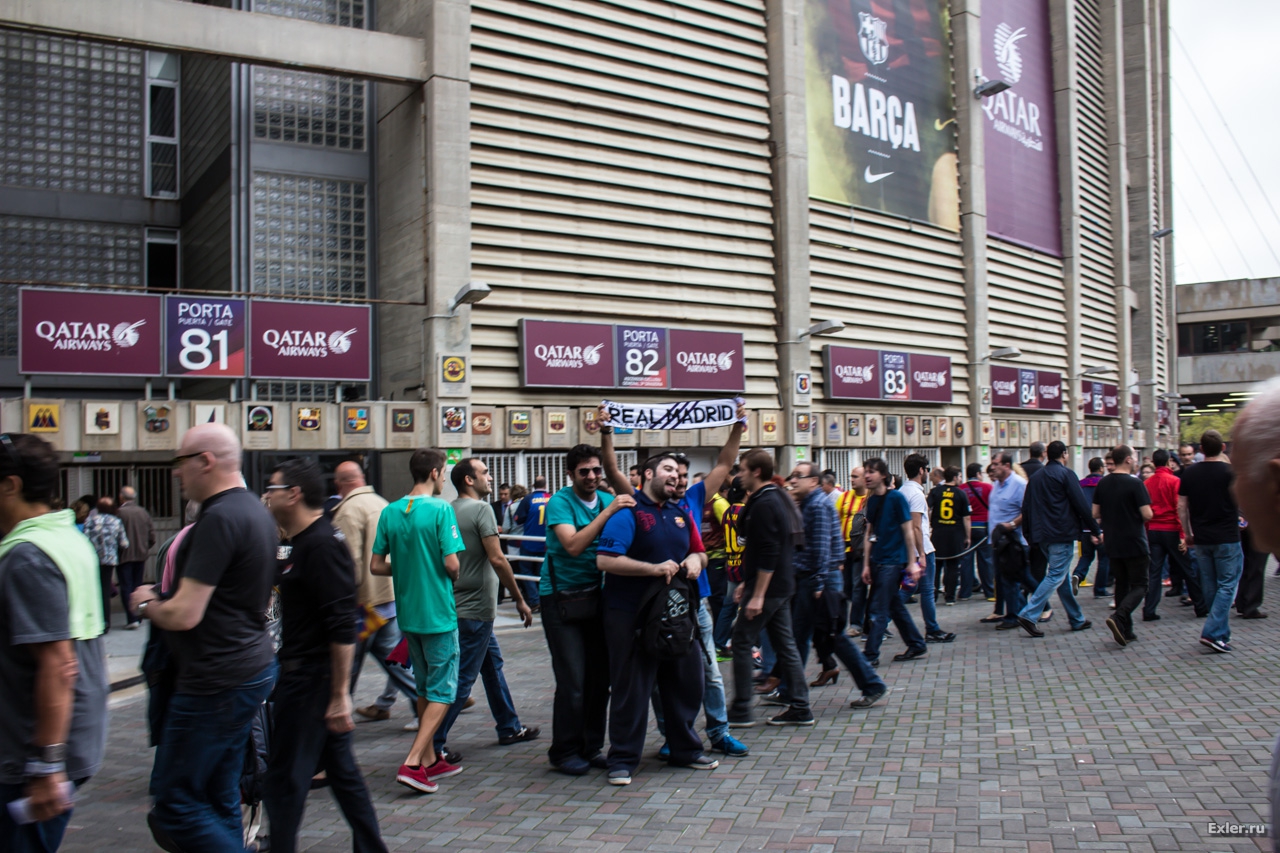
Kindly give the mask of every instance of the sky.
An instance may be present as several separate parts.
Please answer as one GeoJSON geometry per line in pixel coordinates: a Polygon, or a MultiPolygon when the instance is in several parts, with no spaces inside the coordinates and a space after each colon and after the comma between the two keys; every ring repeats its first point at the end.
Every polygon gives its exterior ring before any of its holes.
{"type": "Polygon", "coordinates": [[[1200,0],[1170,0],[1171,113],[1175,276],[1178,284],[1229,279],[1280,276],[1280,163],[1276,141],[1280,134],[1280,75],[1276,64],[1280,31],[1280,2],[1276,0],[1221,0],[1209,5],[1200,0]]]}

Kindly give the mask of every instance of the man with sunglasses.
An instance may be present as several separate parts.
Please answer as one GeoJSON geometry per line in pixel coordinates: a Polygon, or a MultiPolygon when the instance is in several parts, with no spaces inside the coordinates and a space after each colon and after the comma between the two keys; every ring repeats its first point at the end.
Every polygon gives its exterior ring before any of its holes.
{"type": "Polygon", "coordinates": [[[147,820],[157,843],[164,850],[228,850],[242,847],[239,782],[251,723],[276,682],[277,666],[265,620],[276,566],[278,536],[276,523],[259,499],[245,489],[241,471],[241,445],[227,425],[211,423],[197,425],[184,434],[174,466],[184,497],[201,503],[200,517],[180,545],[176,561],[174,594],[162,600],[155,586],[140,587],[133,595],[134,610],[163,630],[177,669],[176,687],[166,712],[150,785],[157,801],[147,820]]]}
{"type": "Polygon", "coordinates": [[[603,770],[607,765],[602,753],[609,696],[609,668],[600,598],[602,575],[597,567],[596,548],[603,526],[616,512],[636,505],[629,491],[612,496],[600,488],[604,481],[600,450],[585,444],[573,447],[566,456],[566,469],[572,483],[552,496],[547,504],[546,559],[540,581],[540,592],[546,604],[541,615],[556,684],[553,707],[552,742],[547,753],[552,767],[568,775],[583,775],[593,766],[603,770]]]}
{"type": "Polygon", "coordinates": [[[72,814],[68,782],[80,786],[100,768],[106,742],[108,692],[102,635],[103,628],[96,552],[86,538],[75,530],[74,510],[53,511],[51,507],[60,489],[58,455],[50,445],[33,435],[0,435],[0,590],[0,670],[0,799],[0,851],[57,851],[72,814]],[[25,798],[34,822],[18,826],[11,817],[7,805],[25,798]]]}

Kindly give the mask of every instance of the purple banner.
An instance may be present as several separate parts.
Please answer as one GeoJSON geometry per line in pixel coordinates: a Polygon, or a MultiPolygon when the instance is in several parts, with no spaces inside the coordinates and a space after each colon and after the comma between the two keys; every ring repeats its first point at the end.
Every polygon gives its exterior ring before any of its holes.
{"type": "Polygon", "coordinates": [[[1022,408],[1019,393],[1019,372],[1017,368],[1001,366],[991,366],[990,373],[992,392],[992,407],[997,408],[1022,408]]]}
{"type": "Polygon", "coordinates": [[[228,299],[169,295],[165,297],[166,336],[165,353],[165,374],[171,376],[246,377],[246,302],[242,299],[228,299]]]}
{"type": "Polygon", "coordinates": [[[627,388],[666,389],[669,385],[667,350],[667,330],[663,328],[644,326],[616,325],[615,329],[617,354],[617,368],[616,387],[627,388]]]}
{"type": "Polygon", "coordinates": [[[744,336],[740,333],[716,332],[671,328],[668,332],[670,343],[670,385],[673,390],[714,391],[745,391],[744,336]]]}
{"type": "Polygon", "coordinates": [[[1130,415],[1132,422],[1136,425],[1140,425],[1142,412],[1141,403],[1141,395],[1137,393],[1131,393],[1131,408],[1130,415]]]}
{"type": "Polygon", "coordinates": [[[879,378],[880,354],[878,350],[873,350],[839,346],[827,346],[824,351],[825,371],[825,391],[827,399],[877,400],[881,398],[881,387],[879,378]]]}
{"type": "Polygon", "coordinates": [[[1020,407],[1024,409],[1038,409],[1039,403],[1038,378],[1038,370],[1020,369],[1019,374],[1018,390],[1020,407]]]}
{"type": "Polygon", "coordinates": [[[882,399],[903,401],[910,400],[911,390],[909,379],[909,353],[892,351],[880,351],[880,358],[882,399]]]}
{"type": "Polygon", "coordinates": [[[1063,407],[1061,374],[1052,371],[1037,371],[1038,399],[1038,406],[1039,410],[1056,411],[1061,411],[1063,407]]]}
{"type": "Polygon", "coordinates": [[[23,288],[19,300],[19,374],[100,374],[157,377],[161,375],[162,323],[161,297],[103,292],[31,289],[23,288]]]}
{"type": "Polygon", "coordinates": [[[520,320],[522,383],[525,387],[557,387],[614,388],[614,329],[611,325],[532,320],[520,320]]]}
{"type": "Polygon", "coordinates": [[[1117,386],[1112,384],[1103,384],[1103,416],[1111,418],[1118,418],[1120,414],[1119,396],[1117,386]]]}
{"type": "Polygon", "coordinates": [[[254,300],[250,310],[250,372],[255,378],[274,379],[311,379],[337,381],[368,381],[371,376],[371,314],[369,306],[267,301],[254,300]]]}
{"type": "Polygon", "coordinates": [[[1169,426],[1170,422],[1170,406],[1167,400],[1161,398],[1157,400],[1157,421],[1159,426],[1169,426]]]}
{"type": "Polygon", "coordinates": [[[917,354],[911,354],[909,360],[911,376],[910,381],[910,397],[913,401],[924,402],[947,403],[952,402],[951,362],[949,357],[917,354]]]}
{"type": "Polygon", "coordinates": [[[1008,83],[1011,88],[983,99],[986,160],[987,226],[989,234],[1060,257],[1062,253],[1059,202],[1050,27],[1047,0],[984,0],[982,8],[982,69],[988,77],[1008,83]]]}
{"type": "Polygon", "coordinates": [[[1085,414],[1099,416],[1105,415],[1105,405],[1103,391],[1103,383],[1099,382],[1085,381],[1082,388],[1085,405],[1085,414]]]}

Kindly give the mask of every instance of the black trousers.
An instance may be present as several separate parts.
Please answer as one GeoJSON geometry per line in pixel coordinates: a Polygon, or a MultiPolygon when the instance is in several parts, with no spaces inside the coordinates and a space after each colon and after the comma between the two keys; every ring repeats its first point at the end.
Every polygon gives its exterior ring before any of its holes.
{"type": "Polygon", "coordinates": [[[609,657],[602,618],[570,623],[562,622],[553,598],[549,597],[542,605],[541,619],[550,654],[555,685],[553,708],[552,740],[548,753],[549,760],[555,766],[574,755],[589,760],[601,752],[603,748],[610,689],[609,657]]]}
{"type": "Polygon", "coordinates": [[[753,707],[752,676],[753,669],[752,648],[758,644],[761,630],[766,631],[781,669],[792,707],[801,710],[809,710],[808,686],[804,673],[804,664],[795,645],[795,635],[791,619],[791,597],[765,598],[761,612],[755,619],[748,619],[745,610],[749,599],[745,594],[734,628],[732,644],[733,657],[734,693],[728,715],[730,722],[750,719],[753,707]]]}
{"type": "Polygon", "coordinates": [[[634,771],[639,763],[648,725],[649,702],[656,683],[660,691],[671,764],[687,764],[703,754],[703,744],[695,728],[696,718],[702,708],[705,682],[704,651],[697,637],[681,658],[659,662],[637,645],[635,635],[639,614],[615,609],[606,609],[604,619],[612,690],[609,705],[609,770],[634,771]]]}
{"type": "Polygon", "coordinates": [[[1243,528],[1242,533],[1242,546],[1244,554],[1242,572],[1234,604],[1238,612],[1243,615],[1258,611],[1263,601],[1265,569],[1268,555],[1264,552],[1258,552],[1252,548],[1249,528],[1243,528]]]}
{"type": "Polygon", "coordinates": [[[365,782],[353,755],[352,733],[335,734],[326,729],[325,716],[330,697],[332,677],[328,659],[321,663],[295,666],[285,663],[272,697],[273,724],[263,800],[270,820],[271,848],[278,853],[294,853],[312,778],[318,769],[326,772],[331,792],[352,831],[352,847],[355,853],[387,853],[381,837],[376,813],[365,782]]]}
{"type": "Polygon", "coordinates": [[[1180,535],[1175,531],[1157,531],[1149,530],[1147,534],[1150,548],[1150,560],[1147,590],[1143,612],[1145,616],[1155,615],[1164,594],[1162,583],[1164,562],[1168,560],[1172,589],[1185,585],[1185,592],[1192,600],[1196,616],[1207,614],[1202,590],[1191,564],[1189,552],[1179,551],[1180,535]]]}
{"type": "Polygon", "coordinates": [[[1111,574],[1114,585],[1116,607],[1114,617],[1120,625],[1126,637],[1133,636],[1133,621],[1132,614],[1147,594],[1148,586],[1148,569],[1152,563],[1148,554],[1131,557],[1110,557],[1111,574]]]}

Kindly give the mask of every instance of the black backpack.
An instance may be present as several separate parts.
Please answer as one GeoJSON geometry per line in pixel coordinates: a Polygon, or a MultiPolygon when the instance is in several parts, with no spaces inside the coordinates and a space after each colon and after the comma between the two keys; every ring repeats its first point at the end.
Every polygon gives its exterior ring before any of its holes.
{"type": "Polygon", "coordinates": [[[646,654],[660,661],[675,660],[687,653],[698,634],[697,611],[700,605],[696,584],[677,574],[667,583],[662,579],[655,579],[641,600],[639,610],[641,615],[636,632],[636,641],[646,654]]]}

